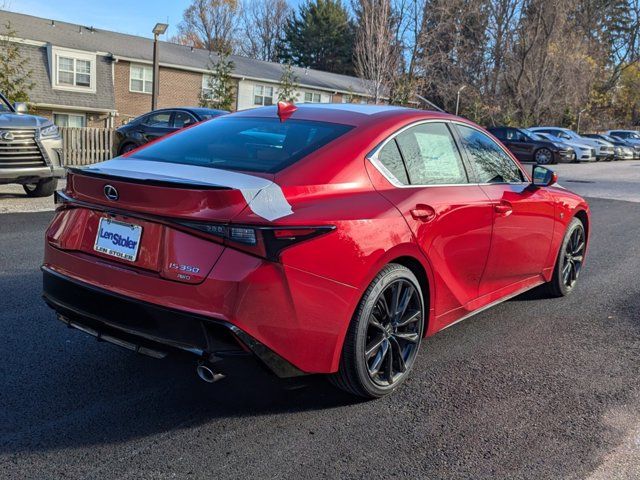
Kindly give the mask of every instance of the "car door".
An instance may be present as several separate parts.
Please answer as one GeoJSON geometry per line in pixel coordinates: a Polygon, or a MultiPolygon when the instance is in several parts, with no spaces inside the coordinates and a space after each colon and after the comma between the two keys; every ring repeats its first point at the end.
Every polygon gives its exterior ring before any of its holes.
{"type": "Polygon", "coordinates": [[[520,167],[503,148],[480,130],[467,125],[457,124],[456,129],[468,160],[472,167],[476,180],[493,205],[493,231],[490,252],[479,290],[480,297],[496,293],[496,298],[522,288],[524,283],[534,283],[539,280],[548,263],[554,225],[555,206],[553,197],[546,189],[532,186],[520,167]]]}
{"type": "Polygon", "coordinates": [[[173,111],[167,110],[150,113],[142,122],[140,132],[146,142],[154,140],[174,131],[175,129],[172,124],[172,119],[173,111]]]}
{"type": "Polygon", "coordinates": [[[493,206],[480,186],[469,183],[467,168],[447,124],[443,122],[425,122],[408,128],[393,137],[377,150],[372,160],[382,166],[383,172],[398,186],[381,192],[395,205],[405,218],[422,250],[428,258],[435,277],[435,300],[436,328],[440,328],[466,313],[470,302],[477,298],[479,282],[489,253],[493,215],[493,206]]]}
{"type": "Polygon", "coordinates": [[[535,146],[528,138],[517,129],[513,128],[507,128],[507,135],[509,139],[509,150],[515,155],[517,159],[523,162],[531,162],[534,160],[533,155],[535,146]]]}

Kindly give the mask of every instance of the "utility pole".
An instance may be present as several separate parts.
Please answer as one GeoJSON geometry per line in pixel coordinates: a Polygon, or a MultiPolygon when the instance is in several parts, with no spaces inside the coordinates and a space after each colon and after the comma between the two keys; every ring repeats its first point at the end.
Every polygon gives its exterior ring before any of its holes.
{"type": "Polygon", "coordinates": [[[153,55],[153,65],[152,88],[152,102],[151,109],[156,111],[159,91],[159,68],[158,45],[158,37],[166,32],[169,24],[161,23],[157,23],[151,32],[154,34],[153,55]]]}
{"type": "Polygon", "coordinates": [[[457,93],[456,105],[455,114],[457,116],[459,111],[459,107],[460,97],[461,92],[466,88],[466,85],[462,85],[458,90],[457,93]]]}

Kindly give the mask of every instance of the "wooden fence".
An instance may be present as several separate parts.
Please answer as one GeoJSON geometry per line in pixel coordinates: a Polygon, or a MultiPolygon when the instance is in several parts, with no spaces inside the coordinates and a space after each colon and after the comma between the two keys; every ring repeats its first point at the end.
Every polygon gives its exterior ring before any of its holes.
{"type": "Polygon", "coordinates": [[[88,165],[94,163],[110,159],[114,156],[113,147],[114,133],[115,129],[89,127],[83,128],[61,127],[60,129],[63,141],[63,149],[64,165],[71,166],[88,165]]]}

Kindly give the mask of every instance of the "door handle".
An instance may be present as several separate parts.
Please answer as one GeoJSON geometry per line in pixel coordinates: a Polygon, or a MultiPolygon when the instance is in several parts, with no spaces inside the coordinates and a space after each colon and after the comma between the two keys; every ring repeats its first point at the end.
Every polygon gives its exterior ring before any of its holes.
{"type": "Polygon", "coordinates": [[[512,204],[506,201],[501,201],[501,202],[494,205],[494,211],[498,214],[502,216],[509,216],[513,211],[513,209],[512,204]]]}
{"type": "Polygon", "coordinates": [[[422,204],[419,204],[413,209],[409,211],[414,219],[423,221],[428,222],[432,220],[436,217],[436,213],[434,209],[430,206],[422,204]]]}

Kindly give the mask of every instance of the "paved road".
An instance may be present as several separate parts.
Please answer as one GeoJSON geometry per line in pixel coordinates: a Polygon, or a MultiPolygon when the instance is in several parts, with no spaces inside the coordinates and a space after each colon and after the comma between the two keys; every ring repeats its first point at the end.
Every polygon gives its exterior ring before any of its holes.
{"type": "Polygon", "coordinates": [[[320,378],[311,378],[305,388],[290,390],[249,363],[233,367],[231,377],[212,386],[197,380],[192,363],[160,361],[137,356],[63,327],[39,299],[43,230],[52,213],[0,214],[0,478],[306,478],[557,478],[594,479],[637,478],[640,470],[640,246],[638,239],[640,207],[637,203],[592,198],[594,228],[590,259],[576,293],[567,299],[544,300],[527,293],[438,334],[423,344],[413,377],[393,396],[374,402],[361,402],[334,390],[320,378]]]}
{"type": "Polygon", "coordinates": [[[559,174],[559,183],[568,189],[585,196],[623,200],[627,201],[640,202],[640,161],[623,161],[621,162],[596,162],[576,164],[564,164],[554,165],[550,167],[559,174]]]}

